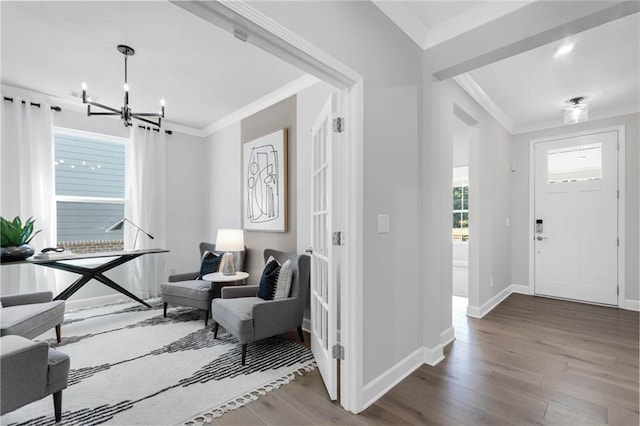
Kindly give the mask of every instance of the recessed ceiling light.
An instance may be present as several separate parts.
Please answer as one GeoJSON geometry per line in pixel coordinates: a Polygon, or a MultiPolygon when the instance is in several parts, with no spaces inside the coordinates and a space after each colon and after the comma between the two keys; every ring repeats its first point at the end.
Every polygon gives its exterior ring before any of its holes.
{"type": "Polygon", "coordinates": [[[573,49],[575,45],[574,43],[567,43],[559,47],[554,55],[554,58],[558,58],[563,56],[571,52],[573,49]]]}

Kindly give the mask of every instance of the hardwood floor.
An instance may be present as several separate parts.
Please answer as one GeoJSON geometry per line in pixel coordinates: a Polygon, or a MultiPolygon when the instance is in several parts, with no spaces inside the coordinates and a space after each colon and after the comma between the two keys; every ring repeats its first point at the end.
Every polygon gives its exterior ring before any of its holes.
{"type": "MultiPolygon", "coordinates": [[[[467,318],[462,308],[454,308],[454,324],[457,339],[445,349],[446,359],[435,367],[422,366],[361,414],[355,416],[328,400],[321,378],[316,370],[242,408],[214,420],[214,424],[229,425],[377,424],[535,424],[568,425],[605,424],[638,426],[639,419],[639,314],[635,312],[558,300],[513,294],[482,320],[467,318]]],[[[290,337],[297,340],[295,332],[290,337]]]]}

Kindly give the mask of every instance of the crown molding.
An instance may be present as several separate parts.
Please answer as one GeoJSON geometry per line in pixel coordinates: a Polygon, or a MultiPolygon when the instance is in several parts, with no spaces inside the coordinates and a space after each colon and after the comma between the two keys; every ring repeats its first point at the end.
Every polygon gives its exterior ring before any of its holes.
{"type": "Polygon", "coordinates": [[[213,134],[232,124],[233,124],[285,99],[319,82],[319,79],[309,74],[306,74],[301,77],[281,87],[259,99],[241,108],[204,128],[202,132],[205,137],[213,134]]]}
{"type": "Polygon", "coordinates": [[[513,134],[516,128],[516,124],[495,102],[478,84],[468,73],[466,73],[453,77],[453,80],[483,108],[499,123],[510,133],[513,134]]]}

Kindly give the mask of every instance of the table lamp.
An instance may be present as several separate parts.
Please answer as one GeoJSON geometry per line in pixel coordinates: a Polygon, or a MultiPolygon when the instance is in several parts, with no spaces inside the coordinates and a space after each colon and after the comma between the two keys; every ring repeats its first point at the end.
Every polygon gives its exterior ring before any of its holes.
{"type": "Polygon", "coordinates": [[[245,249],[244,242],[244,237],[243,230],[239,229],[219,229],[217,233],[216,244],[216,250],[218,251],[225,252],[223,256],[221,271],[223,275],[235,275],[236,271],[235,272],[234,256],[232,252],[237,251],[241,251],[245,249]]]}

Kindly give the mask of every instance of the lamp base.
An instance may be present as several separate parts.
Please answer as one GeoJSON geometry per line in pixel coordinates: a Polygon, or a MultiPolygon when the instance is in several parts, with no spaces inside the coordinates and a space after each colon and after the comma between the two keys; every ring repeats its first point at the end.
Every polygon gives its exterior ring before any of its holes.
{"type": "Polygon", "coordinates": [[[232,252],[226,252],[223,254],[222,263],[222,267],[220,271],[222,274],[226,276],[235,275],[236,273],[234,262],[234,257],[232,252]]]}

